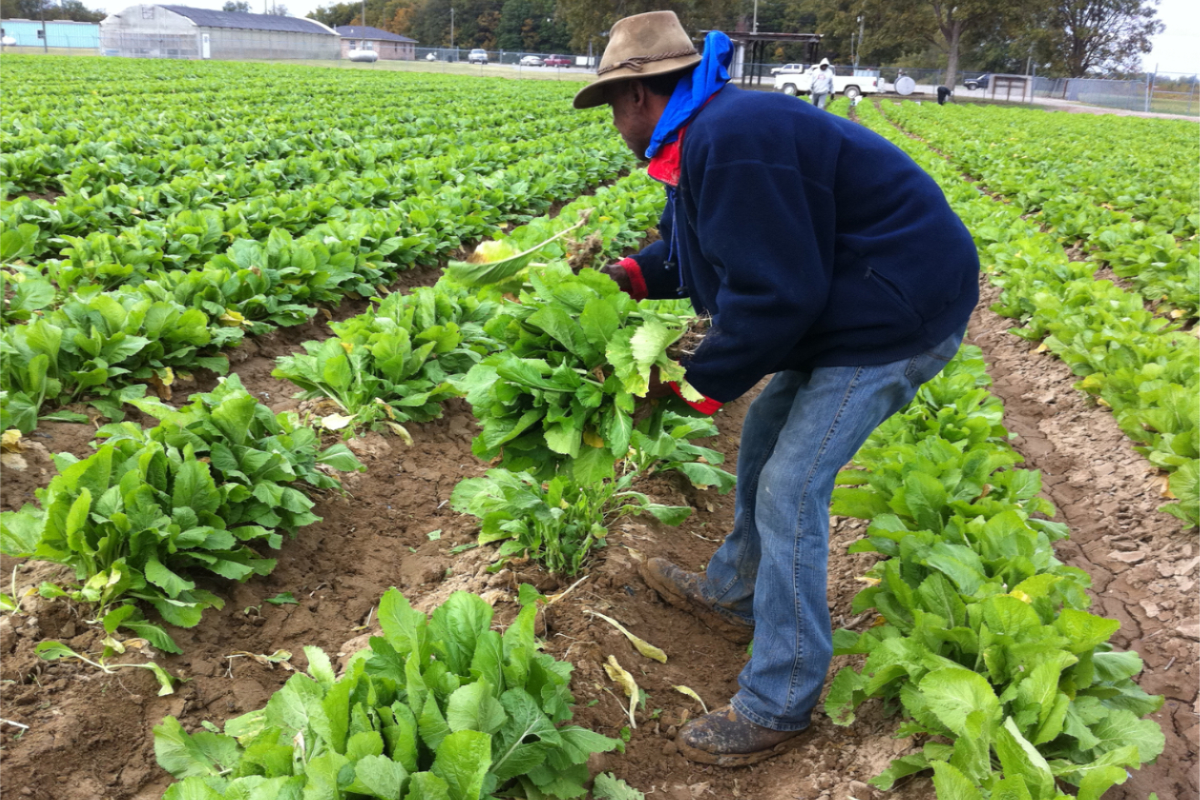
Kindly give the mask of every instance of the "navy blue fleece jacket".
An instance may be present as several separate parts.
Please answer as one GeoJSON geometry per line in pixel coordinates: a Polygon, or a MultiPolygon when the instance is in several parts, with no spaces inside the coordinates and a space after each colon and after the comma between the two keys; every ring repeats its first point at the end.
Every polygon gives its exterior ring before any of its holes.
{"type": "Polygon", "coordinates": [[[971,236],[934,181],[901,150],[869,130],[786,95],[743,91],[727,84],[685,129],[680,150],[665,149],[651,164],[651,175],[663,175],[659,159],[676,160],[678,187],[667,186],[668,202],[660,223],[661,239],[634,256],[650,298],[690,297],[697,312],[712,314],[713,327],[687,366],[687,379],[699,392],[724,403],[739,397],[770,372],[823,366],[876,365],[918,355],[964,327],[978,299],[978,258],[971,236]]]}

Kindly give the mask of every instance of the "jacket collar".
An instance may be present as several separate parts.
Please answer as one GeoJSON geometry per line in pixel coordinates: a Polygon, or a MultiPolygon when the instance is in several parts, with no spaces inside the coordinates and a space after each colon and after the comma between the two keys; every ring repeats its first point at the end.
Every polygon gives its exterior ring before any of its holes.
{"type": "MultiPolygon", "coordinates": [[[[674,140],[661,145],[658,151],[651,159],[647,169],[649,176],[672,188],[677,188],[679,184],[683,142],[685,134],[690,124],[690,122],[679,129],[674,140]]],[[[726,86],[722,83],[705,101],[696,112],[697,116],[726,86]]]]}
{"type": "Polygon", "coordinates": [[[687,128],[686,126],[678,131],[677,138],[672,142],[662,145],[659,150],[651,160],[647,168],[649,176],[672,188],[676,188],[679,182],[681,165],[682,145],[687,128]]]}

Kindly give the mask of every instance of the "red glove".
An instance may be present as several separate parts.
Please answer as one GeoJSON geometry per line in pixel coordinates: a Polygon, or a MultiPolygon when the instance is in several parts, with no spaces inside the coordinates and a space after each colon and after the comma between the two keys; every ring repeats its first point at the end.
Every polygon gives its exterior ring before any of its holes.
{"type": "Polygon", "coordinates": [[[645,299],[649,294],[640,267],[634,259],[630,257],[622,260],[616,264],[604,267],[601,272],[612,278],[620,288],[636,300],[645,299]]]}
{"type": "Polygon", "coordinates": [[[711,398],[705,397],[701,402],[694,402],[685,398],[677,382],[671,381],[666,384],[677,396],[694,409],[706,415],[712,415],[724,405],[722,403],[711,398]]]}

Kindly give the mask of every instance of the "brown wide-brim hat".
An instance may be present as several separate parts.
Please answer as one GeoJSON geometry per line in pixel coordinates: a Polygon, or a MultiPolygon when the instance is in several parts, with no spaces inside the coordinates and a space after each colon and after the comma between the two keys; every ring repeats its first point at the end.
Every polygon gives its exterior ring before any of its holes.
{"type": "Polygon", "coordinates": [[[597,71],[597,79],[579,92],[574,99],[574,109],[584,109],[604,104],[604,90],[607,85],[621,81],[664,74],[692,67],[701,61],[701,57],[673,11],[655,11],[627,17],[614,24],[610,32],[610,38],[597,71]]]}

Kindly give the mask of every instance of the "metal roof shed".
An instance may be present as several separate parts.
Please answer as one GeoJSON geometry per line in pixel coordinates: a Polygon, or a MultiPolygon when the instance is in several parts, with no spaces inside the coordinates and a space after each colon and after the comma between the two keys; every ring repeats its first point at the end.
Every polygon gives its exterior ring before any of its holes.
{"type": "Polygon", "coordinates": [[[177,5],[156,5],[144,4],[129,7],[104,19],[100,24],[101,51],[107,55],[134,57],[204,59],[338,59],[340,50],[340,37],[330,28],[314,20],[284,16],[216,11],[177,5]]]}

